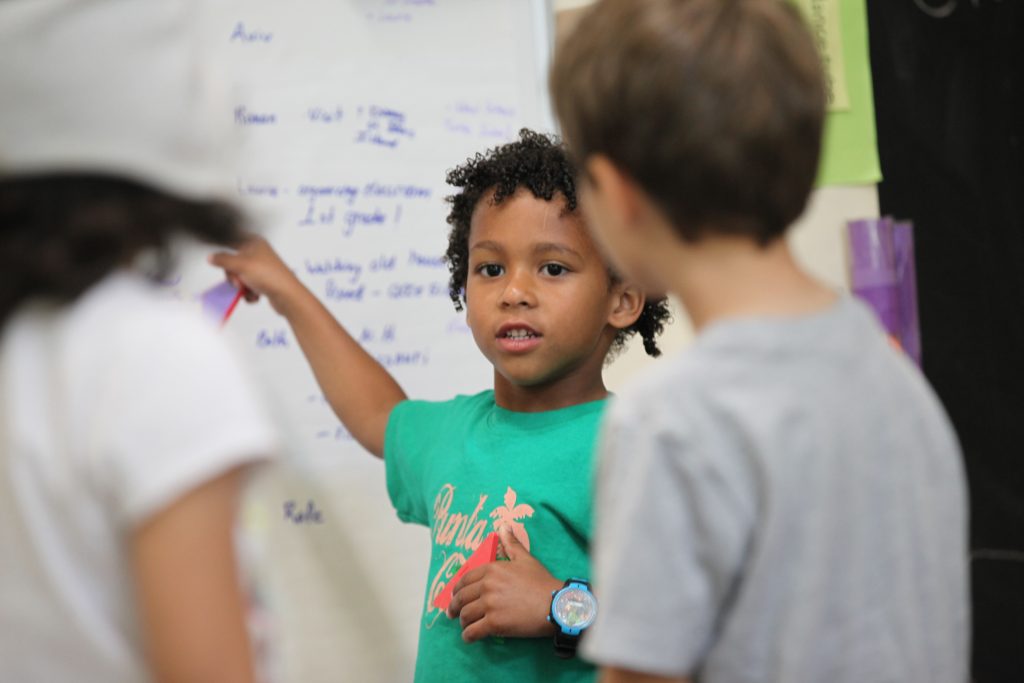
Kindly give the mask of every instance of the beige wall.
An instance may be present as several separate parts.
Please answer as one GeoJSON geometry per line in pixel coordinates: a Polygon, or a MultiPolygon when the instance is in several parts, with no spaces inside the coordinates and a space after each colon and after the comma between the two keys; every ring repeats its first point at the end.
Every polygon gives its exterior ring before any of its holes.
{"type": "MultiPolygon", "coordinates": [[[[798,258],[807,269],[827,283],[838,288],[848,288],[845,243],[843,238],[845,221],[854,218],[878,215],[879,211],[876,186],[843,186],[822,188],[813,193],[808,209],[791,231],[790,243],[798,258]]],[[[634,342],[627,351],[607,369],[606,378],[609,388],[614,391],[653,360],[645,355],[641,344],[634,342]]],[[[692,339],[692,330],[684,313],[675,304],[675,322],[666,332],[660,344],[666,353],[684,348],[692,339]]],[[[554,0],[553,5],[556,12],[556,34],[562,35],[572,29],[576,21],[592,0],[554,0]]]]}

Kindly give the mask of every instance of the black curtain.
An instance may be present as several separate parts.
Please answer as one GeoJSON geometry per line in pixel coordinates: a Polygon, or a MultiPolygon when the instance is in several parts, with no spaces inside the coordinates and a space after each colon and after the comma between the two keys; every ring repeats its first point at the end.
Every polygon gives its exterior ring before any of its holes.
{"type": "Polygon", "coordinates": [[[973,672],[976,683],[1024,682],[1024,371],[1024,148],[1024,2],[1020,0],[868,0],[870,40],[880,158],[884,179],[878,190],[882,213],[914,220],[925,374],[936,389],[954,423],[964,451],[970,491],[973,607],[973,672]]]}

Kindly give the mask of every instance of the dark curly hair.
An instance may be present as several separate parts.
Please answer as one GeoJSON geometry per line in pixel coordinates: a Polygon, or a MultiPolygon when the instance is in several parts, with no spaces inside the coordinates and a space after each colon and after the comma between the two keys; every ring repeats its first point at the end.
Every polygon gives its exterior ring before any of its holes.
{"type": "MultiPolygon", "coordinates": [[[[468,246],[472,213],[481,199],[493,190],[492,200],[496,205],[513,196],[520,187],[528,189],[536,198],[551,201],[558,193],[564,197],[566,210],[574,214],[578,209],[574,169],[564,147],[558,139],[523,128],[519,134],[519,139],[474,156],[463,165],[448,172],[446,180],[452,186],[461,188],[461,192],[446,198],[452,207],[446,221],[452,226],[445,258],[450,271],[449,292],[457,311],[463,310],[464,292],[468,275],[468,246]]],[[[647,354],[656,357],[660,355],[655,339],[671,319],[666,299],[648,300],[635,324],[618,332],[612,344],[609,356],[614,356],[632,335],[640,333],[647,354]]],[[[618,281],[618,276],[609,269],[612,282],[618,281]]]]}
{"type": "Polygon", "coordinates": [[[156,248],[161,256],[159,277],[165,277],[172,264],[165,246],[174,234],[187,234],[215,244],[231,245],[243,238],[240,214],[227,204],[181,199],[124,178],[92,174],[62,174],[19,177],[0,181],[0,291],[0,329],[19,305],[37,297],[63,304],[71,302],[111,272],[128,264],[143,249],[156,248]]]}

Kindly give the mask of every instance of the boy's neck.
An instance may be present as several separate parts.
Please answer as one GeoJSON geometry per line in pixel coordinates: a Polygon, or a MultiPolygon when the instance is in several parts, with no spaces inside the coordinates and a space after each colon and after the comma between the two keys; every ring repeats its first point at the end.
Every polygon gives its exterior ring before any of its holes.
{"type": "Polygon", "coordinates": [[[601,373],[578,371],[547,384],[530,386],[522,386],[514,384],[495,371],[494,378],[495,405],[510,411],[531,413],[556,410],[602,399],[608,395],[601,373]]]}
{"type": "Polygon", "coordinates": [[[706,238],[694,244],[677,243],[674,258],[677,265],[668,283],[669,291],[680,299],[697,331],[716,321],[729,318],[753,316],[786,317],[810,314],[828,308],[837,300],[837,294],[805,271],[796,263],[785,240],[779,239],[763,247],[747,238],[716,236],[706,238]]]}

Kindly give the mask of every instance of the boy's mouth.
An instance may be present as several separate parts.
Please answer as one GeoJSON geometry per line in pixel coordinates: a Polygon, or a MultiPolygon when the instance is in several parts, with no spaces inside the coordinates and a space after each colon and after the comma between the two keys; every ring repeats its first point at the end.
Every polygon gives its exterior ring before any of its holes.
{"type": "Polygon", "coordinates": [[[507,323],[499,328],[497,335],[498,338],[520,339],[538,337],[543,336],[531,327],[525,324],[519,323],[507,323]]]}
{"type": "Polygon", "coordinates": [[[539,336],[534,332],[521,328],[519,329],[514,329],[507,332],[503,337],[510,339],[518,339],[533,338],[539,336]]]}
{"type": "Polygon", "coordinates": [[[514,352],[525,351],[533,348],[539,343],[542,336],[540,333],[527,325],[519,323],[511,323],[502,326],[498,331],[496,336],[500,347],[505,350],[514,352]]]}

